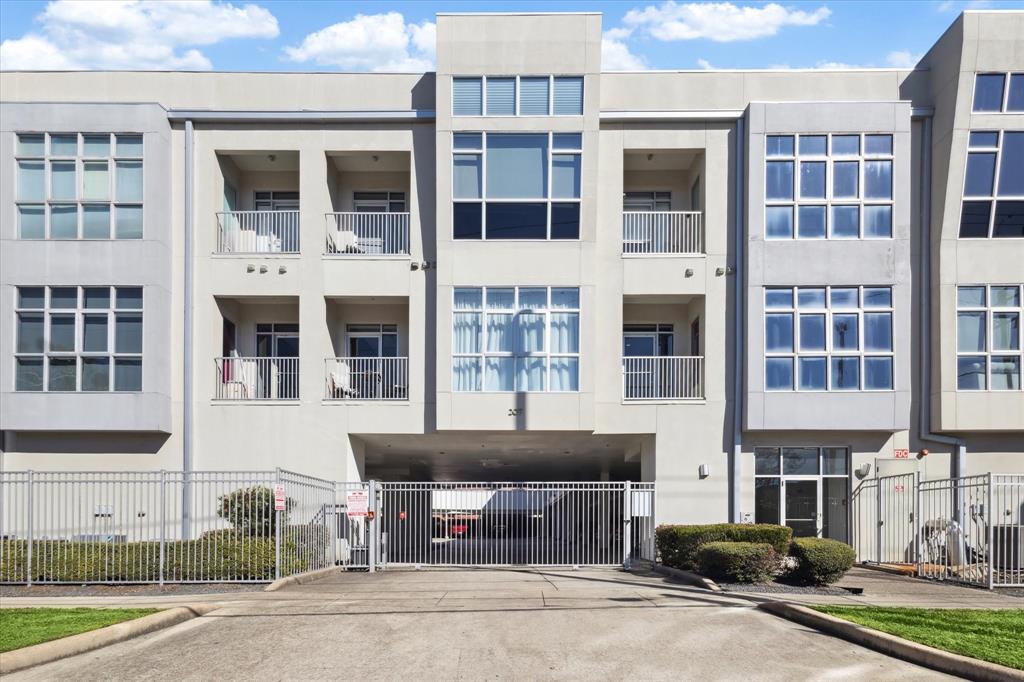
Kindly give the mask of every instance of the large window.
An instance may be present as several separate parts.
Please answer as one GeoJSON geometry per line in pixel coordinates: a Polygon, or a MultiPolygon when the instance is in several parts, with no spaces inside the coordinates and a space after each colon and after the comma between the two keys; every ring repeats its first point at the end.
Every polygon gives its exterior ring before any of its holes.
{"type": "Polygon", "coordinates": [[[1024,238],[1024,131],[970,131],[959,237],[964,238],[1024,238]]]}
{"type": "Polygon", "coordinates": [[[22,239],[56,239],[63,240],[86,239],[141,239],[143,234],[143,137],[137,134],[20,133],[16,142],[18,236],[22,239]]]}
{"type": "Polygon", "coordinates": [[[766,135],[765,198],[765,239],[824,239],[891,238],[893,225],[893,136],[889,134],[812,134],[806,135],[766,135]]]}
{"type": "Polygon", "coordinates": [[[844,447],[759,447],[755,449],[755,523],[781,524],[791,526],[795,536],[808,537],[820,536],[849,543],[849,451],[844,447]]]}
{"type": "Polygon", "coordinates": [[[15,389],[19,391],[98,391],[142,391],[143,316],[143,291],[141,287],[72,287],[19,287],[16,292],[15,389]]]}
{"type": "Polygon", "coordinates": [[[484,288],[455,288],[453,303],[453,391],[521,392],[566,392],[579,390],[579,352],[580,310],[579,289],[550,287],[482,287],[484,288]]]}
{"type": "Polygon", "coordinates": [[[1024,112],[1024,73],[984,73],[976,75],[973,104],[972,111],[980,113],[1024,112]]]}
{"type": "Polygon", "coordinates": [[[582,134],[578,133],[477,133],[455,133],[453,139],[453,238],[458,239],[522,239],[545,240],[578,239],[580,230],[581,157],[582,134]]]}
{"type": "Polygon", "coordinates": [[[765,288],[765,388],[769,391],[883,391],[892,390],[894,372],[892,291],[890,287],[831,286],[825,287],[765,288]]]}
{"type": "Polygon", "coordinates": [[[957,390],[1021,390],[1022,350],[1024,343],[1022,336],[1021,323],[1023,315],[1021,285],[993,285],[961,286],[957,288],[957,390]]]}
{"type": "Polygon", "coordinates": [[[583,114],[583,76],[559,76],[542,75],[538,76],[505,76],[453,77],[453,90],[452,111],[454,116],[578,116],[583,114]]]}

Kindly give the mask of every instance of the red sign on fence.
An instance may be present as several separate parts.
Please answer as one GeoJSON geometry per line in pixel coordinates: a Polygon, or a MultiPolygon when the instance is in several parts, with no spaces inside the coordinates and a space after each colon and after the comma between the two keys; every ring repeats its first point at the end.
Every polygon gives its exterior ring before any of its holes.
{"type": "Polygon", "coordinates": [[[274,488],[274,511],[286,511],[286,499],[284,485],[276,485],[274,488]]]}
{"type": "Polygon", "coordinates": [[[348,518],[363,517],[368,516],[368,495],[366,491],[360,490],[355,490],[346,492],[346,511],[348,518]]]}

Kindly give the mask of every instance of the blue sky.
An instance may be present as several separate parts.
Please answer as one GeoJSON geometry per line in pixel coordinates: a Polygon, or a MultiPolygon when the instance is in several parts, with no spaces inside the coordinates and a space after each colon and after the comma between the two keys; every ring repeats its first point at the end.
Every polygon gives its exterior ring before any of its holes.
{"type": "Polygon", "coordinates": [[[174,0],[31,1],[7,0],[0,2],[0,69],[99,68],[277,71],[364,70],[420,71],[434,66],[434,13],[449,11],[601,11],[604,15],[603,65],[606,70],[636,68],[688,69],[711,68],[818,68],[840,66],[909,67],[941,35],[961,10],[971,8],[1024,8],[1024,2],[932,0],[913,2],[843,1],[756,3],[723,0],[714,4],[678,0],[594,2],[567,0],[485,2],[479,1],[345,2],[174,0]]]}

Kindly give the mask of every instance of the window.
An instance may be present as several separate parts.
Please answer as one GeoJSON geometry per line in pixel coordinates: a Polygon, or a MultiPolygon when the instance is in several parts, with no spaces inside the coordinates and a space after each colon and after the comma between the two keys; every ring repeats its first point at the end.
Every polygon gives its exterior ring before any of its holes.
{"type": "Polygon", "coordinates": [[[765,288],[765,386],[767,391],[884,391],[893,389],[894,373],[892,291],[890,287],[855,286],[844,287],[765,288]]]}
{"type": "Polygon", "coordinates": [[[766,135],[765,188],[765,239],[824,239],[891,238],[893,225],[893,138],[891,134],[811,134],[805,135],[766,135]]]}
{"type": "Polygon", "coordinates": [[[17,287],[15,307],[16,344],[15,349],[15,391],[83,392],[104,391],[142,391],[143,316],[143,291],[141,287],[39,287],[17,287]]]}
{"type": "Polygon", "coordinates": [[[960,238],[1024,238],[1024,131],[970,131],[959,234],[960,238]]]}
{"type": "Polygon", "coordinates": [[[453,390],[460,392],[574,392],[579,390],[579,357],[580,305],[578,288],[537,287],[455,288],[453,303],[453,390]]]}
{"type": "Polygon", "coordinates": [[[580,227],[581,160],[582,135],[578,133],[455,133],[453,140],[453,239],[578,239],[580,227]]]}
{"type": "Polygon", "coordinates": [[[992,390],[1021,390],[1022,349],[1024,345],[1021,328],[1023,314],[1021,285],[1005,285],[958,286],[957,294],[957,390],[965,391],[992,390]]]}
{"type": "Polygon", "coordinates": [[[810,537],[820,536],[849,543],[849,450],[843,447],[757,447],[754,453],[755,485],[755,523],[783,524],[793,528],[795,536],[810,537]]]}
{"type": "Polygon", "coordinates": [[[353,210],[358,213],[401,213],[407,211],[405,193],[401,192],[381,191],[354,191],[353,196],[353,210]]]}
{"type": "Polygon", "coordinates": [[[254,206],[257,211],[299,211],[299,192],[295,191],[276,191],[258,191],[254,192],[254,206]]]}
{"type": "Polygon", "coordinates": [[[976,75],[973,105],[972,110],[977,113],[1024,112],[1024,73],[980,73],[976,75]]]}
{"type": "Polygon", "coordinates": [[[141,134],[77,133],[21,133],[17,135],[16,156],[16,191],[18,235],[22,239],[57,239],[64,240],[87,239],[141,239],[143,231],[143,139],[141,134]]]}
{"type": "Polygon", "coordinates": [[[579,116],[583,114],[583,77],[542,75],[532,76],[495,76],[453,77],[452,96],[452,112],[454,116],[579,116]]]}
{"type": "Polygon", "coordinates": [[[624,193],[623,202],[623,210],[627,212],[643,212],[666,211],[671,210],[671,192],[667,191],[628,191],[624,193]]]}

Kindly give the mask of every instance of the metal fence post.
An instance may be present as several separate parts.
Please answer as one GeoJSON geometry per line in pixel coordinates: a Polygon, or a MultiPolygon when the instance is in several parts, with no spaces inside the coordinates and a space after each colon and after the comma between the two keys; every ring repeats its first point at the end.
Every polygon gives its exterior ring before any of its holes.
{"type": "Polygon", "coordinates": [[[160,489],[159,502],[160,506],[159,521],[160,526],[159,545],[159,559],[158,570],[159,584],[163,586],[165,577],[165,563],[166,557],[165,553],[166,539],[166,470],[160,469],[160,489]]]}
{"type": "Polygon", "coordinates": [[[631,482],[628,480],[623,483],[623,491],[624,495],[623,504],[622,534],[623,550],[623,570],[629,570],[631,563],[631,556],[632,552],[631,541],[631,524],[632,518],[631,501],[631,482]]]}
{"type": "Polygon", "coordinates": [[[376,572],[379,546],[378,519],[379,506],[377,486],[376,480],[371,479],[368,483],[369,510],[372,514],[373,518],[368,520],[366,528],[368,549],[368,572],[372,573],[376,572]]]}
{"type": "Polygon", "coordinates": [[[983,517],[985,519],[987,531],[987,586],[990,590],[994,588],[994,560],[996,554],[994,540],[994,516],[993,512],[994,486],[994,480],[992,472],[989,472],[987,476],[987,495],[986,506],[983,517]]]}
{"type": "MultiPolygon", "coordinates": [[[[281,511],[276,509],[276,501],[275,504],[274,516],[275,524],[275,580],[280,579],[281,575],[281,557],[282,515],[281,511]]],[[[277,487],[281,485],[281,470],[278,466],[275,470],[275,493],[277,487]]],[[[287,506],[287,497],[285,497],[285,506],[287,506]]]]}
{"type": "Polygon", "coordinates": [[[876,488],[876,556],[875,560],[876,564],[881,564],[883,535],[882,493],[882,478],[878,478],[876,488]]]}
{"type": "Polygon", "coordinates": [[[914,535],[914,555],[915,569],[918,576],[921,576],[921,534],[922,530],[921,511],[921,502],[920,471],[915,470],[914,475],[914,488],[913,513],[914,535]]]}
{"type": "Polygon", "coordinates": [[[33,512],[34,504],[34,474],[33,470],[28,470],[27,475],[27,519],[28,537],[26,555],[26,580],[28,585],[32,585],[32,571],[34,540],[34,516],[33,512]]]}

